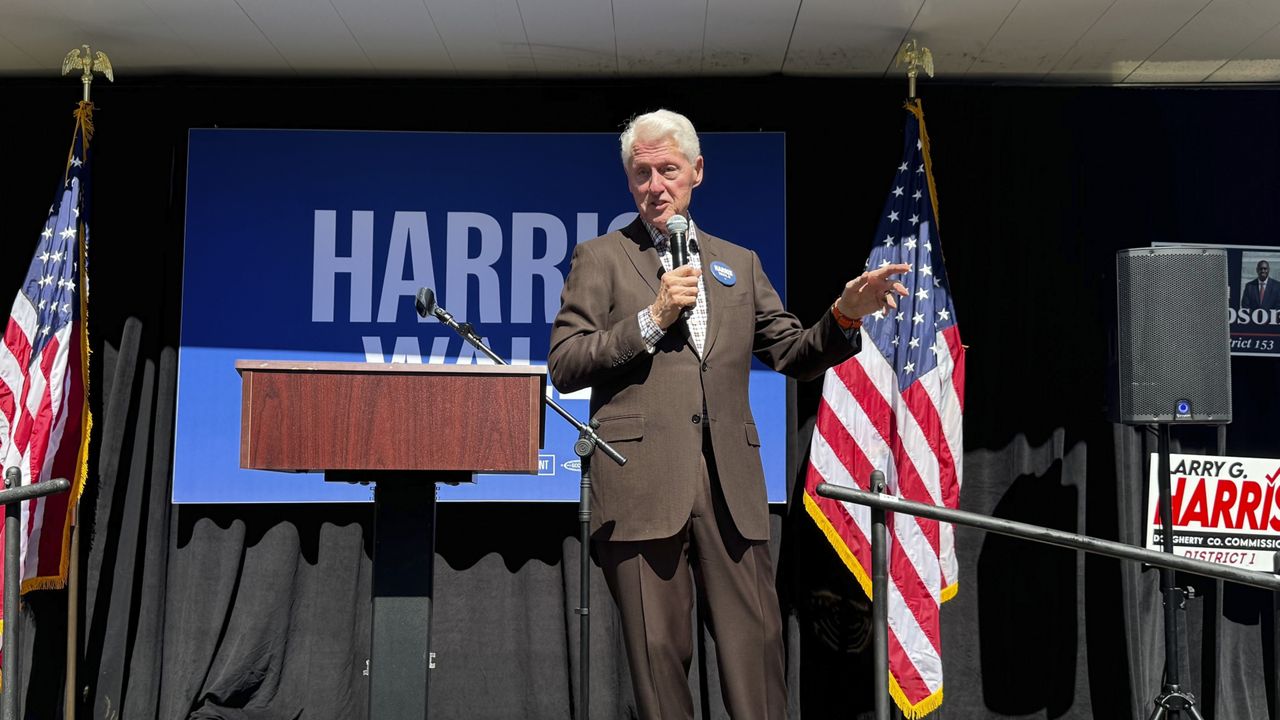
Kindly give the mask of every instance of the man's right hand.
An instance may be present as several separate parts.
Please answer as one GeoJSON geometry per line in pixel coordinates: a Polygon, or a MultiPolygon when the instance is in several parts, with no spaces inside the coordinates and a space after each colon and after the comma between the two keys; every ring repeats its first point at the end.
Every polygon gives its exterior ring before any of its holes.
{"type": "Polygon", "coordinates": [[[665,331],[679,318],[681,310],[694,307],[698,296],[698,281],[701,271],[688,265],[684,265],[663,274],[657,297],[649,309],[652,319],[665,331]]]}

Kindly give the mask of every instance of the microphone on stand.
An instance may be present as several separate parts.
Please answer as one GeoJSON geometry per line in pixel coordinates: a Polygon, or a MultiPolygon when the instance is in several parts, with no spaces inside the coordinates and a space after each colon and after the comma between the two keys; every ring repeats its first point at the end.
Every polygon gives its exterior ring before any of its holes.
{"type": "Polygon", "coordinates": [[[437,304],[434,291],[428,287],[421,287],[418,292],[415,299],[415,307],[419,315],[424,318],[434,316],[443,324],[452,329],[471,345],[481,351],[497,364],[502,365],[510,364],[494,353],[475,332],[473,325],[469,322],[460,323],[444,308],[437,304]]]}
{"type": "Polygon", "coordinates": [[[420,316],[425,318],[429,315],[433,315],[440,319],[444,324],[452,326],[454,320],[451,314],[436,303],[434,291],[428,287],[422,287],[418,292],[415,301],[415,305],[417,312],[420,316]]]}

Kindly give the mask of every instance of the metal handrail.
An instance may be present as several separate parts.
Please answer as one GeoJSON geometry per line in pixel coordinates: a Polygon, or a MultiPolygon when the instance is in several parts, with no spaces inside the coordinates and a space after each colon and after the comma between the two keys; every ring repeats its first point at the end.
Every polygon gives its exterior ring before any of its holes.
{"type": "Polygon", "coordinates": [[[4,607],[2,677],[4,686],[0,691],[0,707],[4,720],[18,720],[19,628],[20,613],[19,600],[21,582],[20,553],[21,541],[20,532],[20,502],[70,490],[70,482],[65,479],[57,479],[21,486],[21,471],[16,467],[10,467],[5,473],[4,490],[0,490],[0,505],[5,505],[4,589],[3,594],[4,607]]]}
{"type": "MultiPolygon", "coordinates": [[[[877,720],[888,720],[887,579],[885,512],[891,511],[969,526],[1013,537],[1187,572],[1280,592],[1280,575],[1242,569],[1146,549],[1131,545],[965,511],[910,501],[880,492],[870,492],[822,482],[815,490],[821,496],[871,507],[873,660],[875,677],[875,716],[877,720]]],[[[885,488],[883,472],[877,470],[871,474],[870,487],[881,491],[885,488]]],[[[1280,556],[1276,566],[1280,571],[1280,556]]]]}
{"type": "Polygon", "coordinates": [[[1280,591],[1280,576],[1259,571],[1247,570],[1146,549],[1127,544],[969,512],[904,500],[894,496],[868,492],[822,482],[817,488],[817,493],[822,496],[895,512],[899,512],[978,528],[1010,536],[1173,569],[1276,591],[1280,591]]]}

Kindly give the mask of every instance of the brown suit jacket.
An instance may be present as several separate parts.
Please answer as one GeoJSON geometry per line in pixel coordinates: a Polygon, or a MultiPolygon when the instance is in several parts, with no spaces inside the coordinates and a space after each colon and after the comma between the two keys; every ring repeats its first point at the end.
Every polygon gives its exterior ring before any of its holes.
{"type": "Polygon", "coordinates": [[[708,329],[702,360],[690,344],[682,321],[670,327],[654,354],[648,354],[635,316],[655,300],[663,268],[648,232],[639,218],[625,229],[577,245],[562,293],[562,304],[553,325],[548,362],[552,382],[565,393],[591,386],[591,416],[600,422],[599,435],[629,459],[622,468],[599,453],[592,464],[592,530],[600,540],[629,541],[667,538],[681,530],[694,503],[703,438],[701,419],[704,396],[720,480],[726,502],[738,530],[746,539],[765,540],[769,534],[767,500],[759,449],[760,441],[748,401],[748,376],[753,354],[769,367],[795,378],[810,379],[857,352],[857,339],[851,344],[828,312],[809,330],[787,311],[765,275],[754,252],[697,230],[708,308],[708,329]],[[709,267],[718,260],[736,272],[736,283],[728,287],[713,277],[709,267]]]}

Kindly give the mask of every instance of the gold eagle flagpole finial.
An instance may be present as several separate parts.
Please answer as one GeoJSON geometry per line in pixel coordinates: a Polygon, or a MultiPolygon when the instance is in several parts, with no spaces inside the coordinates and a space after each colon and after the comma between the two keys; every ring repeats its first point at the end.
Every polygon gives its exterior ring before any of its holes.
{"type": "Polygon", "coordinates": [[[91,53],[89,44],[85,44],[79,48],[71,50],[64,59],[62,65],[62,74],[66,75],[76,70],[82,70],[81,78],[83,85],[83,100],[88,103],[90,99],[90,91],[94,72],[101,72],[109,81],[114,82],[113,71],[110,61],[106,54],[100,50],[95,53],[91,53]]]}
{"type": "Polygon", "coordinates": [[[930,49],[919,46],[917,40],[913,39],[903,45],[897,55],[896,64],[900,66],[905,64],[907,68],[907,74],[909,85],[909,99],[913,101],[916,97],[916,79],[920,69],[924,70],[931,78],[934,74],[934,65],[930,49]]]}

